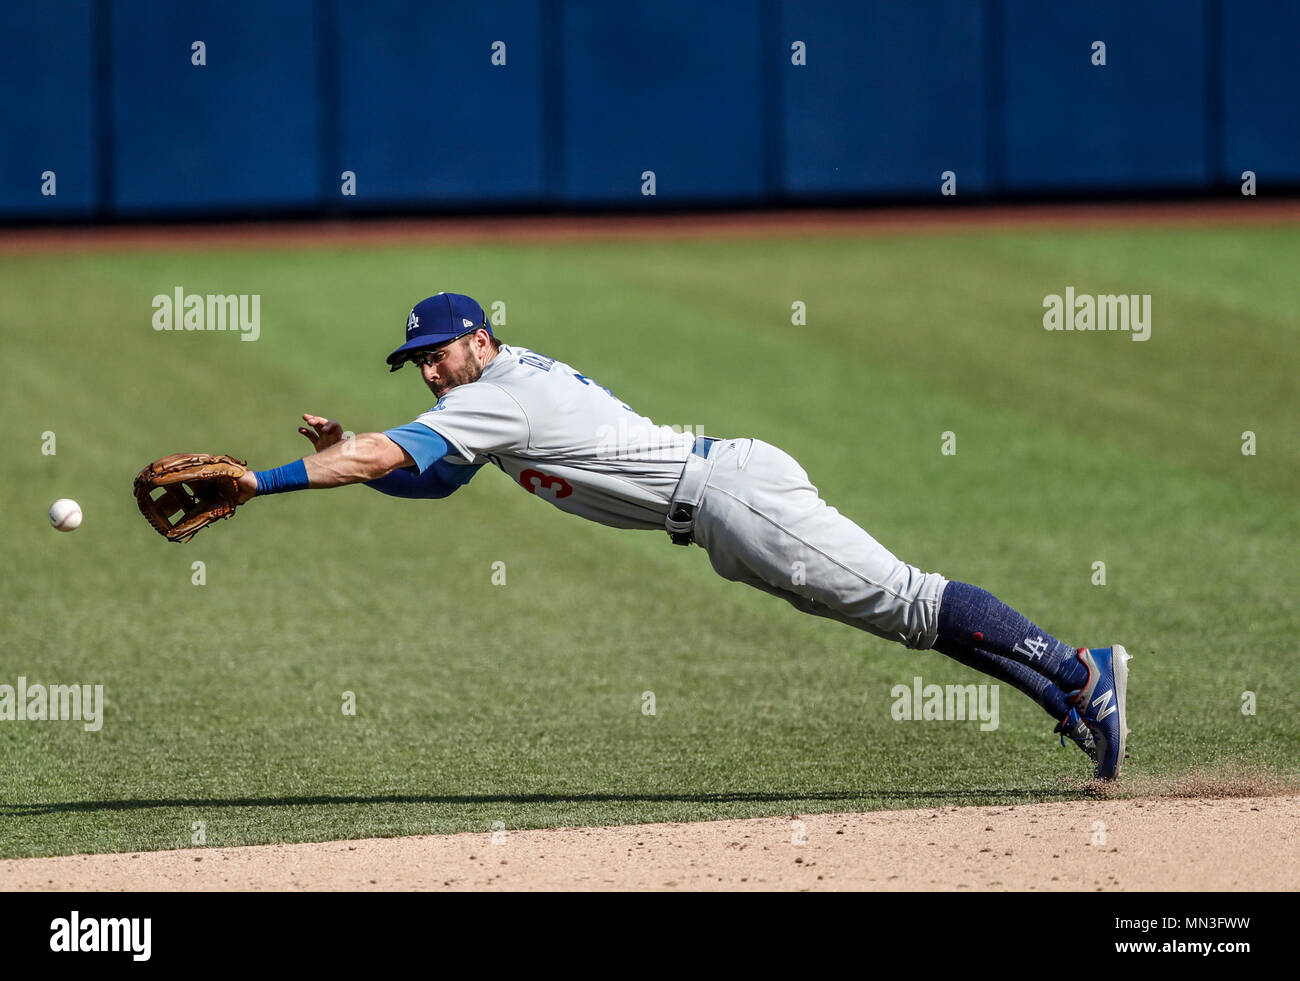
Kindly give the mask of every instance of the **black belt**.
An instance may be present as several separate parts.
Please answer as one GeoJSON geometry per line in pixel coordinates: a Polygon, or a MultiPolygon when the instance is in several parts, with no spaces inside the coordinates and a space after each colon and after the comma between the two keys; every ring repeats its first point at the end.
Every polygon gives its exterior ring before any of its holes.
{"type": "MultiPolygon", "coordinates": [[[[670,507],[668,518],[670,538],[673,544],[687,546],[691,544],[695,510],[695,504],[680,502],[673,502],[670,507]],[[673,525],[684,526],[685,530],[675,531],[670,527],[673,525]]],[[[719,439],[701,436],[696,438],[692,451],[693,455],[707,459],[713,446],[719,439]]]]}

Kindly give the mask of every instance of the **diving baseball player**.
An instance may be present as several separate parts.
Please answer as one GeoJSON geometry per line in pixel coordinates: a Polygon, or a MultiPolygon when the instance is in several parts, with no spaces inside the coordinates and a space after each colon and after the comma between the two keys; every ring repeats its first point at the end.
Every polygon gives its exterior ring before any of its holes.
{"type": "Polygon", "coordinates": [[[1052,636],[984,590],[907,565],[823,499],[795,459],[756,438],[704,438],[657,426],[598,383],[565,363],[496,339],[480,305],[465,295],[441,292],[418,303],[409,314],[404,342],[386,358],[393,372],[413,361],[438,402],[414,421],[381,433],[362,433],[346,446],[339,422],[308,414],[301,431],[317,452],[285,466],[238,477],[238,503],[287,491],[365,483],[386,494],[407,498],[443,498],[467,483],[489,462],[526,491],[572,514],[618,528],[666,530],[675,544],[702,546],[719,575],[764,590],[811,614],[831,618],[917,650],[934,649],[1025,692],[1057,720],[1056,732],[1076,743],[1094,763],[1094,777],[1117,778],[1125,756],[1128,654],[1122,646],[1078,650],[1052,636]]]}

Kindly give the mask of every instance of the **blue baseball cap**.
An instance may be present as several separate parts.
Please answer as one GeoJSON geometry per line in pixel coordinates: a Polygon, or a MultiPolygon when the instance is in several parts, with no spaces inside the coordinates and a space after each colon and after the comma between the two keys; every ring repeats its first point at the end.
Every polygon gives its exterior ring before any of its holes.
{"type": "Polygon", "coordinates": [[[392,372],[398,370],[407,359],[408,355],[417,350],[436,346],[469,334],[481,328],[493,333],[483,310],[475,300],[463,294],[441,292],[419,302],[409,313],[406,328],[406,341],[386,358],[392,372]]]}

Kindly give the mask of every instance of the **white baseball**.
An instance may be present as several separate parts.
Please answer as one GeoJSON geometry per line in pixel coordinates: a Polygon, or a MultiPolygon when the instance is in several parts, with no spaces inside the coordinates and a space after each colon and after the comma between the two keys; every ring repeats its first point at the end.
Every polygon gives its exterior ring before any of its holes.
{"type": "Polygon", "coordinates": [[[70,532],[76,529],[81,525],[83,517],[82,510],[75,500],[68,499],[59,499],[52,504],[49,510],[49,520],[52,526],[59,531],[70,532]]]}

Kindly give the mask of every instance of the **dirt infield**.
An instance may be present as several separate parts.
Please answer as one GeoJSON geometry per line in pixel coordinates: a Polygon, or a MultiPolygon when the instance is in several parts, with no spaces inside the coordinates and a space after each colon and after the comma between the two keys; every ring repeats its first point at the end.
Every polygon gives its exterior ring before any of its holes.
{"type": "Polygon", "coordinates": [[[1192,202],[1045,204],[857,209],[816,209],[628,215],[507,216],[173,225],[78,226],[0,229],[0,254],[89,252],[200,248],[327,248],[449,244],[775,237],[932,233],[1031,228],[1293,224],[1300,221],[1300,200],[1243,198],[1192,202]]]}
{"type": "Polygon", "coordinates": [[[1300,878],[1300,792],[1228,798],[1189,786],[1188,792],[1211,795],[1120,800],[1110,799],[1004,807],[970,807],[598,828],[558,829],[435,836],[0,861],[0,890],[73,891],[167,890],[424,891],[781,890],[785,891],[1036,890],[1277,891],[1294,889],[1300,878]]]}

